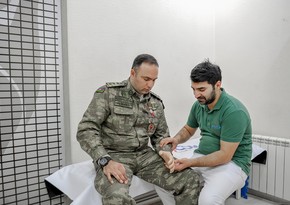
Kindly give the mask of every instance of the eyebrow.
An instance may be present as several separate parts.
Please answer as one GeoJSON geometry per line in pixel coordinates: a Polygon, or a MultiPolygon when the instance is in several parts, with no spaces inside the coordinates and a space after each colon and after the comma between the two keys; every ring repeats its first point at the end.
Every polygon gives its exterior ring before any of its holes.
{"type": "Polygon", "coordinates": [[[154,79],[147,76],[141,76],[142,78],[146,78],[151,80],[155,80],[159,78],[156,78],[154,79]]]}
{"type": "Polygon", "coordinates": [[[205,86],[201,87],[196,88],[196,89],[191,86],[192,89],[195,90],[207,89],[207,87],[203,87],[205,86]]]}

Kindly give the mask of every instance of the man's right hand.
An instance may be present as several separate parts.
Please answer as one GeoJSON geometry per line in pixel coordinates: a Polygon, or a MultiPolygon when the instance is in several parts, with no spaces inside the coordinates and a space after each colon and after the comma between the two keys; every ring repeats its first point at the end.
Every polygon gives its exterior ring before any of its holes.
{"type": "Polygon", "coordinates": [[[162,147],[168,144],[171,144],[172,146],[172,151],[177,148],[178,143],[177,139],[170,137],[166,137],[168,138],[163,138],[160,142],[159,144],[161,148],[162,147]]]}
{"type": "Polygon", "coordinates": [[[111,184],[112,183],[113,185],[113,181],[112,177],[115,177],[119,183],[123,183],[126,184],[128,183],[128,179],[126,173],[125,166],[124,168],[123,164],[116,162],[112,160],[111,159],[107,165],[103,167],[103,171],[104,173],[107,177],[111,184]]]}

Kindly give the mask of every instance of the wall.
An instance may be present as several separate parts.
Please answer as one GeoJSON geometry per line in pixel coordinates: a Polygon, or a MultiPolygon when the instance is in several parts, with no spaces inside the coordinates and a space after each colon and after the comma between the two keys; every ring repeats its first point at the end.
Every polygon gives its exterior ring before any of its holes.
{"type": "Polygon", "coordinates": [[[86,0],[82,1],[70,0],[67,4],[68,51],[70,118],[71,144],[72,162],[82,161],[89,158],[81,149],[75,137],[77,126],[95,91],[98,87],[109,81],[120,81],[128,77],[133,59],[140,53],[149,53],[153,55],[159,60],[160,68],[160,74],[153,91],[161,96],[166,107],[165,111],[172,136],[176,133],[186,121],[191,104],[195,101],[190,87],[189,72],[198,63],[207,58],[220,65],[223,71],[224,85],[226,90],[243,101],[249,109],[253,117],[254,132],[258,134],[273,135],[289,138],[285,125],[290,123],[290,119],[286,114],[288,109],[285,105],[290,98],[286,91],[286,73],[288,62],[286,57],[290,50],[287,41],[289,37],[289,16],[286,12],[286,7],[290,7],[290,2],[280,0],[262,1],[257,0],[247,1],[219,1],[219,5],[215,1],[183,0],[157,0],[151,1],[141,0],[137,1],[133,0],[122,1],[112,0],[86,0]],[[270,127],[275,121],[275,126],[270,127]],[[271,67],[275,73],[271,72],[271,67]]]}
{"type": "Polygon", "coordinates": [[[217,7],[215,16],[216,20],[215,28],[216,36],[216,61],[223,67],[224,86],[230,93],[236,96],[246,104],[251,114],[253,123],[253,132],[259,134],[289,138],[290,110],[289,102],[290,98],[289,86],[290,60],[290,1],[284,0],[261,0],[247,1],[235,0],[233,1],[228,1],[227,4],[221,4],[217,7]]]}

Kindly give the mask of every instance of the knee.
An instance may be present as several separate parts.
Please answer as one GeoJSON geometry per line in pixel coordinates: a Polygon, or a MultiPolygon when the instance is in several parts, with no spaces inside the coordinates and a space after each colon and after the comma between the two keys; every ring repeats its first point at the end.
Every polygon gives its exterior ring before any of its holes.
{"type": "Polygon", "coordinates": [[[180,188],[179,189],[175,189],[174,195],[177,203],[175,204],[192,204],[197,205],[200,192],[201,188],[200,179],[200,175],[192,170],[188,170],[188,171],[182,173],[184,174],[181,180],[180,179],[178,185],[181,185],[178,187],[177,185],[176,188],[180,188]]]}
{"type": "Polygon", "coordinates": [[[95,188],[99,194],[101,194],[103,198],[123,198],[128,195],[129,190],[129,186],[128,185],[119,183],[114,179],[114,183],[112,184],[106,179],[108,178],[102,177],[102,178],[97,176],[94,183],[95,187],[95,188]]]}
{"type": "Polygon", "coordinates": [[[107,190],[102,192],[102,201],[104,205],[119,204],[129,204],[127,205],[135,204],[135,202],[133,198],[128,194],[128,190],[124,187],[120,187],[118,186],[116,187],[111,187],[111,188],[107,190]]]}

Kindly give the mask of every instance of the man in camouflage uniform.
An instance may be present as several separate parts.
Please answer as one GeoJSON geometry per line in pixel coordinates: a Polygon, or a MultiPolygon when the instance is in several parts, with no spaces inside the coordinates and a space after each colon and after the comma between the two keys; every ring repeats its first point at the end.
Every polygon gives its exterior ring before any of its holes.
{"type": "Polygon", "coordinates": [[[169,147],[165,146],[161,148],[158,141],[169,136],[168,127],[165,118],[162,101],[156,94],[150,92],[158,76],[158,63],[153,56],[146,54],[141,54],[135,58],[130,74],[129,79],[119,83],[108,83],[97,90],[78,127],[77,138],[81,146],[92,158],[96,167],[96,172],[95,185],[96,189],[102,196],[103,205],[136,204],[134,200],[129,194],[129,188],[133,175],[167,190],[173,192],[176,203],[182,205],[197,204],[198,195],[200,190],[199,183],[199,175],[194,171],[190,169],[186,169],[181,172],[174,172],[174,161],[169,147]]]}

